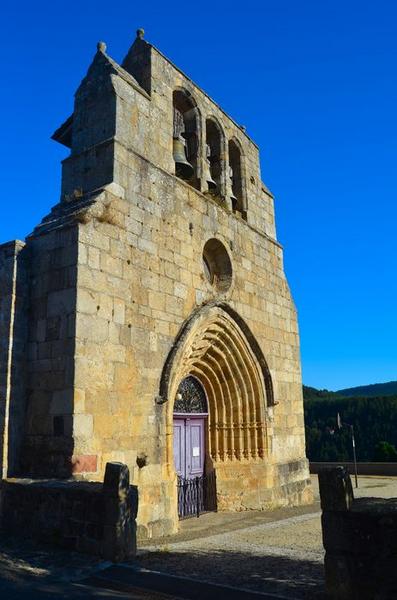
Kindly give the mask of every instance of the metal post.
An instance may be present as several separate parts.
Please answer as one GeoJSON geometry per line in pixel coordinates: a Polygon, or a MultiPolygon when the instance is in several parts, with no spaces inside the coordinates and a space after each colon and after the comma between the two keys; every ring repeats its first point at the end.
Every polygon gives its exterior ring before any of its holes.
{"type": "Polygon", "coordinates": [[[199,477],[197,477],[195,478],[196,488],[196,497],[197,505],[196,503],[197,513],[197,518],[199,518],[200,514],[200,507],[199,488],[199,477]]]}
{"type": "Polygon", "coordinates": [[[355,473],[355,487],[358,488],[358,477],[357,466],[356,453],[355,444],[354,429],[353,425],[350,425],[351,431],[352,446],[353,450],[353,454],[355,473]]]}

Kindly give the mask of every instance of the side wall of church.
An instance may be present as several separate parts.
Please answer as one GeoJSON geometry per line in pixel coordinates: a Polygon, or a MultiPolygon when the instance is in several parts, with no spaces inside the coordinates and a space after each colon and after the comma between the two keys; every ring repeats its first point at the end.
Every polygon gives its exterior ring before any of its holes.
{"type": "Polygon", "coordinates": [[[25,355],[27,335],[27,304],[28,282],[27,270],[28,266],[27,253],[23,242],[18,240],[0,245],[0,394],[0,472],[4,478],[19,472],[19,452],[22,441],[22,436],[25,405],[25,393],[26,371],[25,355]]]}
{"type": "Polygon", "coordinates": [[[74,403],[74,369],[76,282],[77,242],[77,227],[73,225],[30,237],[27,241],[30,258],[29,326],[28,331],[27,368],[25,439],[22,455],[22,465],[24,473],[43,476],[68,476],[71,472],[71,459],[73,455],[73,436],[76,428],[74,414],[78,409],[74,403]]]}

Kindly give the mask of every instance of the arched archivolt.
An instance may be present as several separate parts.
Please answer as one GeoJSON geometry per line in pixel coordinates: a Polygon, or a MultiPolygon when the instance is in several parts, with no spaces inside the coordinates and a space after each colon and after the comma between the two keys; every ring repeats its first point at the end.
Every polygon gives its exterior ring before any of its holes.
{"type": "Polygon", "coordinates": [[[226,166],[225,162],[226,150],[226,138],[222,127],[217,118],[211,115],[206,117],[205,124],[205,136],[204,155],[203,160],[208,164],[206,175],[210,177],[204,183],[204,191],[209,191],[215,195],[220,195],[224,197],[226,193],[226,182],[225,178],[226,166]],[[211,182],[216,184],[216,188],[212,189],[209,184],[211,182]]]}
{"type": "Polygon", "coordinates": [[[265,455],[267,446],[266,429],[266,407],[274,404],[273,391],[269,369],[257,342],[246,324],[236,312],[224,303],[211,303],[195,312],[182,328],[164,366],[160,387],[160,402],[167,402],[167,429],[169,434],[168,461],[172,465],[172,442],[171,438],[174,400],[181,381],[190,374],[196,377],[204,388],[208,401],[209,425],[209,453],[213,461],[262,459],[265,455]]]}

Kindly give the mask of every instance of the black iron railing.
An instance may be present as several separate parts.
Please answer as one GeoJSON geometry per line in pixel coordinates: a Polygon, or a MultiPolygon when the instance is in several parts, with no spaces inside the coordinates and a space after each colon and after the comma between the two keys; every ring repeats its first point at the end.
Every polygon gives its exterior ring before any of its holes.
{"type": "Polygon", "coordinates": [[[203,513],[217,510],[216,489],[216,479],[215,470],[209,473],[200,477],[196,477],[187,479],[178,476],[177,490],[178,492],[178,514],[180,519],[198,516],[203,513]]]}

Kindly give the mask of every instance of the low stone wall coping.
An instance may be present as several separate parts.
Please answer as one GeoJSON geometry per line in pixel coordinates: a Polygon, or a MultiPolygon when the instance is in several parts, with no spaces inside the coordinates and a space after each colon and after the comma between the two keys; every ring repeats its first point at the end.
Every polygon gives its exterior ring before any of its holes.
{"type": "Polygon", "coordinates": [[[44,479],[18,478],[8,478],[0,481],[0,486],[5,486],[9,484],[14,486],[16,485],[43,488],[66,490],[64,489],[70,490],[89,491],[90,493],[101,492],[103,487],[103,484],[99,482],[80,481],[68,479],[64,480],[44,479]]]}

